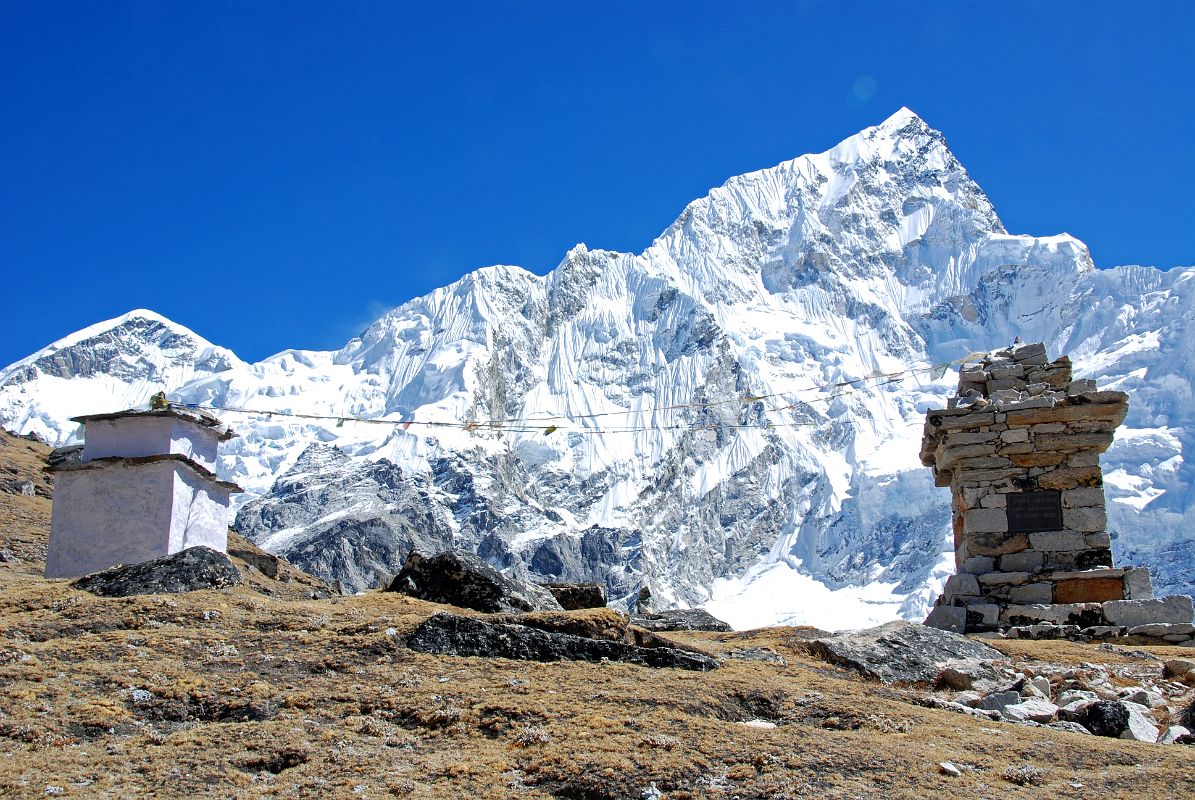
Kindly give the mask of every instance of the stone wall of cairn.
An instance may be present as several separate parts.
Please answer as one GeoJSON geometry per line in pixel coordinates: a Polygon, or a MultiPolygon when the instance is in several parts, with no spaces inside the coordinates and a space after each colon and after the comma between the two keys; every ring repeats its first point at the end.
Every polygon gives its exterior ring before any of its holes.
{"type": "Polygon", "coordinates": [[[1073,380],[1069,357],[1049,361],[1044,345],[1039,342],[998,351],[961,368],[957,395],[949,398],[947,408],[928,411],[921,450],[921,462],[932,469],[937,485],[951,488],[957,574],[951,576],[926,624],[961,632],[1004,631],[1019,634],[1082,635],[1092,638],[1151,636],[1173,643],[1190,641],[1195,630],[1191,598],[1180,596],[1154,599],[1147,569],[1113,567],[1099,457],[1113,441],[1114,432],[1127,414],[1128,395],[1117,391],[1099,391],[1092,380],[1073,380]]]}

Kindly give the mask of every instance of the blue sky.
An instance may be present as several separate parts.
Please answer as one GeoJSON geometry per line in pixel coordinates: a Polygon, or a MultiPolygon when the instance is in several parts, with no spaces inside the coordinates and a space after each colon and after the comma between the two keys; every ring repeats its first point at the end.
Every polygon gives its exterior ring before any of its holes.
{"type": "Polygon", "coordinates": [[[641,251],[692,200],[734,175],[821,150],[907,105],[941,131],[1013,233],[1072,233],[1087,242],[1099,266],[1138,262],[1165,268],[1195,263],[1195,146],[1194,4],[1187,2],[938,3],[934,2],[321,2],[17,2],[0,0],[0,276],[6,300],[0,319],[0,366],[79,328],[137,307],[153,308],[253,361],[288,347],[337,348],[383,311],[490,263],[511,263],[546,273],[575,242],[616,250],[641,251]]]}

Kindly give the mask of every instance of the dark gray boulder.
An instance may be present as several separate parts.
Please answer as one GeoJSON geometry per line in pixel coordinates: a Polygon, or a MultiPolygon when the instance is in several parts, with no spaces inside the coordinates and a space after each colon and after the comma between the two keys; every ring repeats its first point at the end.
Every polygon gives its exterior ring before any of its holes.
{"type": "Polygon", "coordinates": [[[951,662],[1000,659],[1004,656],[997,650],[957,634],[909,622],[895,621],[875,628],[811,640],[806,646],[816,656],[885,683],[918,684],[933,683],[951,662]]]}
{"type": "Polygon", "coordinates": [[[117,597],[146,594],[177,593],[234,586],[241,582],[240,574],[227,555],[207,547],[197,546],[170,555],[133,565],[120,565],[74,580],[72,587],[100,596],[117,597]]]}
{"type": "Polygon", "coordinates": [[[571,660],[598,662],[604,659],[653,667],[708,671],[718,667],[718,661],[706,655],[669,647],[641,647],[604,639],[592,639],[564,633],[551,632],[516,624],[487,622],[480,619],[440,613],[426,620],[408,637],[407,647],[418,652],[441,655],[493,657],[544,662],[571,660]]]}
{"type": "Polygon", "coordinates": [[[1115,701],[1099,701],[1089,705],[1084,709],[1080,723],[1095,735],[1116,738],[1129,728],[1130,716],[1130,710],[1123,703],[1115,701]]]}
{"type": "Polygon", "coordinates": [[[733,630],[730,625],[702,609],[676,609],[659,612],[632,614],[631,623],[653,632],[684,631],[702,631],[729,632],[733,630]]]}
{"type": "Polygon", "coordinates": [[[453,551],[444,552],[428,557],[414,550],[408,557],[400,573],[386,589],[421,599],[489,613],[563,610],[547,588],[506,577],[490,565],[473,554],[453,551]]]}
{"type": "Polygon", "coordinates": [[[604,588],[597,584],[548,583],[543,585],[553,596],[564,610],[575,610],[606,607],[608,601],[604,588]]]}

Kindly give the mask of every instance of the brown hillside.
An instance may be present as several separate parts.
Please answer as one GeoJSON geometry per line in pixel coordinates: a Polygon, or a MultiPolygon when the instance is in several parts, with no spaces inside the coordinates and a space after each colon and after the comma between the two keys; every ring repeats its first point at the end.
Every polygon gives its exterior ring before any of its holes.
{"type": "MultiPolygon", "coordinates": [[[[700,673],[609,663],[529,663],[501,659],[436,657],[410,652],[401,637],[442,606],[384,593],[322,599],[323,584],[283,564],[280,581],[239,559],[249,583],[230,590],[114,599],[96,597],[40,577],[50,517],[49,498],[0,495],[0,797],[240,797],[821,798],[1026,797],[1177,798],[1191,794],[1192,748],[1130,742],[994,722],[915,705],[925,690],[891,688],[864,682],[803,653],[808,631],[784,628],[726,634],[667,634],[725,659],[722,669],[700,673]],[[731,651],[767,647],[784,656],[785,665],[728,658],[731,651]],[[949,760],[963,768],[960,778],[943,775],[937,764],[949,760]]],[[[1150,654],[1172,657],[1192,651],[1152,647],[1144,654],[1071,643],[997,643],[1022,670],[1042,660],[1072,664],[1100,661],[1125,672],[1162,669],[1150,654]]],[[[39,469],[48,448],[0,433],[0,469],[47,484],[39,469]]]]}

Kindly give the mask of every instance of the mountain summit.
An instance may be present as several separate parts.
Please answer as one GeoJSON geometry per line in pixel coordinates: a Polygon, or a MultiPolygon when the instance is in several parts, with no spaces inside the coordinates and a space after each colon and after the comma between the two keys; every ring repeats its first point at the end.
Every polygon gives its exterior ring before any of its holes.
{"type": "MultiPolygon", "coordinates": [[[[1192,496],[1193,367],[1193,270],[1095,269],[1086,246],[1070,236],[1011,236],[939,133],[906,108],[829,150],[737,177],[693,203],[641,254],[576,247],[545,277],[511,266],[485,268],[389,312],[337,352],[287,351],[255,364],[214,360],[206,342],[177,352],[193,372],[169,387],[173,400],[264,412],[229,420],[247,432],[223,455],[224,474],[255,494],[237,523],[245,533],[358,590],[397,566],[398,547],[368,522],[384,514],[387,528],[468,549],[533,579],[598,580],[613,597],[630,597],[646,583],[659,604],[706,605],[738,627],[782,621],[840,628],[925,613],[950,565],[949,502],[917,460],[923,412],[954,388],[938,364],[1006,345],[1017,335],[1073,357],[1079,375],[1132,393],[1130,417],[1104,461],[1117,558],[1151,565],[1160,591],[1190,591],[1192,496]],[[291,502],[303,492],[328,492],[351,525],[338,524],[320,504],[291,502]],[[316,459],[324,467],[284,475],[314,443],[338,449],[316,459]],[[375,474],[358,464],[385,460],[401,469],[403,491],[388,467],[375,474]],[[326,420],[287,418],[285,412],[324,415],[326,420]]],[[[65,398],[89,397],[91,379],[109,382],[97,402],[124,405],[150,389],[143,372],[97,358],[88,376],[29,372],[29,358],[2,373],[0,421],[62,440],[72,432],[65,398]]],[[[71,344],[82,351],[118,346],[101,335],[71,344]]],[[[135,352],[145,352],[144,336],[128,331],[135,352]]]]}

